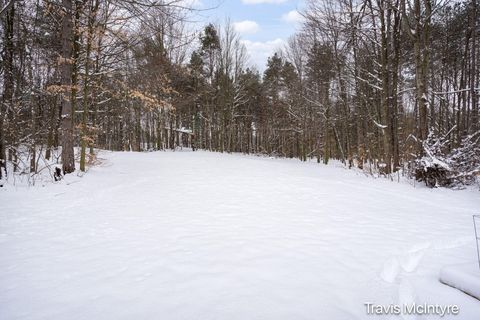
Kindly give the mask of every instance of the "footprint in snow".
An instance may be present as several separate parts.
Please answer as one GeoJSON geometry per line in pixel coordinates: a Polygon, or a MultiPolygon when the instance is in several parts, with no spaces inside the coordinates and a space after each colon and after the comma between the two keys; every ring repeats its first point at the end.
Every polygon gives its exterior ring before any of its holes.
{"type": "MultiPolygon", "coordinates": [[[[414,287],[410,281],[406,279],[405,279],[403,280],[402,280],[399,286],[398,293],[398,305],[400,305],[403,309],[403,306],[407,305],[409,306],[416,302],[416,293],[414,287]]],[[[402,318],[408,320],[412,319],[416,319],[416,316],[413,314],[407,314],[403,312],[401,314],[402,318]]]]}
{"type": "Polygon", "coordinates": [[[382,270],[380,276],[383,280],[389,283],[394,283],[396,278],[399,273],[400,269],[400,264],[397,258],[393,257],[385,262],[382,270]]]}
{"type": "Polygon", "coordinates": [[[394,283],[397,277],[401,270],[409,273],[415,271],[426,252],[432,245],[429,243],[422,243],[413,246],[407,253],[403,255],[398,257],[394,257],[386,261],[383,266],[380,276],[383,280],[389,283],[394,283]]]}
{"type": "Polygon", "coordinates": [[[432,245],[429,243],[425,243],[423,244],[419,244],[414,246],[404,255],[400,258],[401,264],[402,269],[406,272],[411,272],[415,271],[426,252],[430,247],[432,245]]]}

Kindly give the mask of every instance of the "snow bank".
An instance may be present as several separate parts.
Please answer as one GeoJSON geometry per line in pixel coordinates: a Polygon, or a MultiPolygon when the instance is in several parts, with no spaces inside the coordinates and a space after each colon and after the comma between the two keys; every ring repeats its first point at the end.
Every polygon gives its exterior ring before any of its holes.
{"type": "Polygon", "coordinates": [[[440,277],[440,281],[445,284],[458,289],[480,300],[480,266],[475,263],[470,263],[468,264],[464,264],[445,267],[441,270],[440,277]]]}

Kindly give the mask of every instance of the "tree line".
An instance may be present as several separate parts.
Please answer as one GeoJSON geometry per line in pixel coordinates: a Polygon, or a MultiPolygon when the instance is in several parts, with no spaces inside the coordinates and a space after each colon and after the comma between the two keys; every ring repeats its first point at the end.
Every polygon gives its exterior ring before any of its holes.
{"type": "Polygon", "coordinates": [[[84,172],[89,161],[94,161],[96,149],[139,151],[173,149],[182,146],[221,152],[258,153],[327,163],[336,158],[349,166],[389,175],[400,170],[411,174],[430,185],[448,185],[454,182],[471,183],[480,172],[480,145],[478,45],[479,21],[476,0],[450,2],[431,0],[306,0],[301,28],[269,60],[262,74],[249,64],[246,48],[228,20],[221,25],[208,24],[200,30],[194,30],[189,18],[195,10],[185,1],[123,0],[69,0],[19,1],[0,1],[2,29],[0,135],[0,172],[3,177],[14,172],[37,173],[46,161],[60,161],[65,175],[75,170],[75,145],[79,148],[79,169],[84,172]],[[61,150],[61,157],[55,160],[56,150],[61,150]]]}

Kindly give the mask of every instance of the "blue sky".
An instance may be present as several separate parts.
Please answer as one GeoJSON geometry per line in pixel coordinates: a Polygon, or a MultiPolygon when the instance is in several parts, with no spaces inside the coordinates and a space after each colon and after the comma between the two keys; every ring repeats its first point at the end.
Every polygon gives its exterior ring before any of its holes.
{"type": "Polygon", "coordinates": [[[267,59],[275,50],[282,47],[289,36],[291,36],[299,26],[299,22],[301,18],[297,11],[302,9],[303,0],[200,0],[200,7],[207,8],[216,8],[201,12],[202,20],[220,24],[222,24],[228,17],[241,37],[250,55],[250,62],[257,67],[260,71],[264,70],[267,59]]]}

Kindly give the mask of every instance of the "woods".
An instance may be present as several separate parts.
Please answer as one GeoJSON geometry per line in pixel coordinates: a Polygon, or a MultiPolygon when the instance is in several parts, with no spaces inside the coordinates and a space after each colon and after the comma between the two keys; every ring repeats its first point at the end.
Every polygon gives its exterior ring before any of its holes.
{"type": "Polygon", "coordinates": [[[249,61],[244,43],[228,20],[220,25],[209,24],[199,29],[188,19],[196,10],[185,1],[75,0],[1,1],[1,35],[0,179],[12,174],[36,174],[60,149],[63,174],[86,170],[88,162],[95,160],[95,149],[138,151],[171,149],[186,147],[222,152],[256,153],[328,163],[332,159],[338,159],[350,167],[357,167],[367,172],[389,175],[399,171],[426,182],[429,186],[473,183],[480,172],[479,72],[479,21],[477,1],[395,0],[306,0],[301,29],[287,41],[287,45],[269,58],[264,72],[260,73],[249,61]],[[79,167],[75,168],[74,146],[79,148],[79,167]]]}

